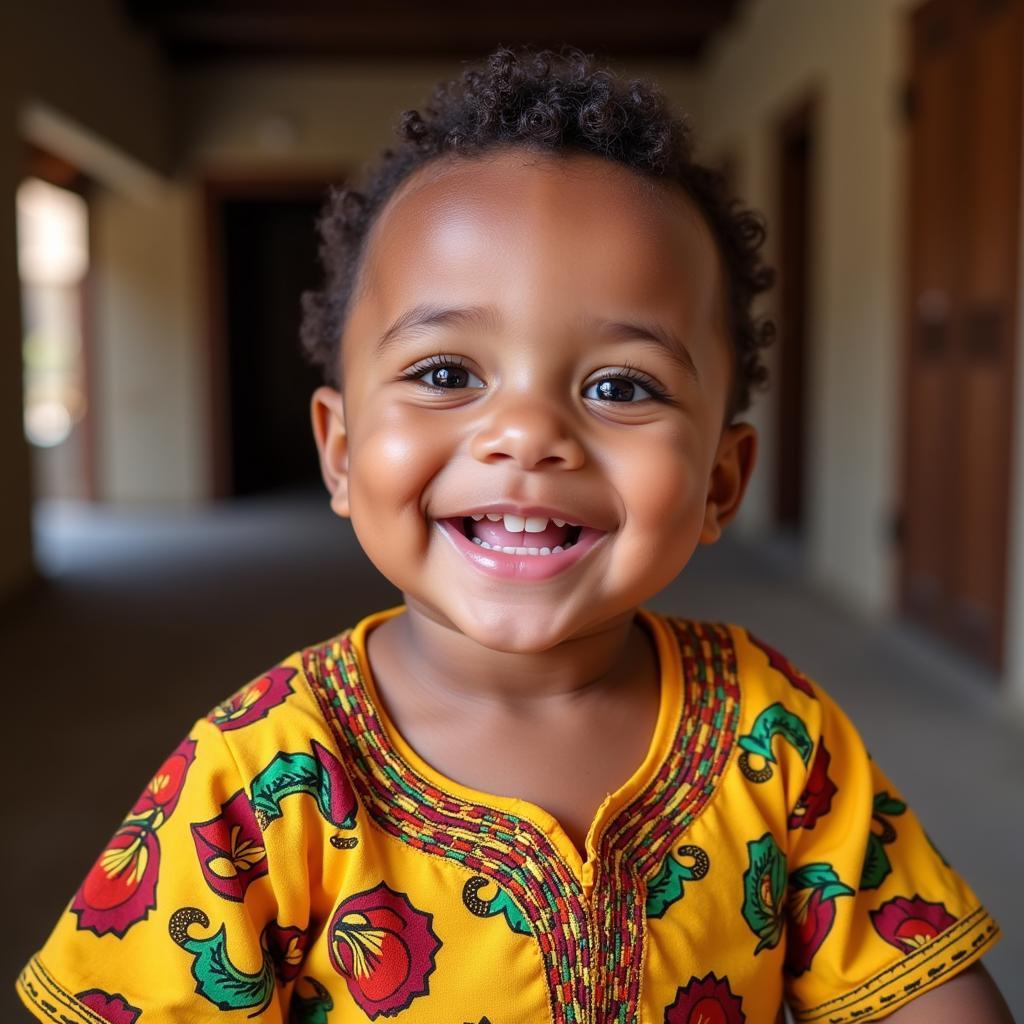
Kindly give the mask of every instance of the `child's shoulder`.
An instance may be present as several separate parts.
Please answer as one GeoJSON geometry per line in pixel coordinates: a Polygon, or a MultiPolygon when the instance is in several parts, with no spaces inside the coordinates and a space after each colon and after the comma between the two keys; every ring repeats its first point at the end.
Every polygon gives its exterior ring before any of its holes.
{"type": "Polygon", "coordinates": [[[809,702],[835,704],[824,687],[794,663],[788,656],[744,626],[734,623],[695,620],[673,615],[656,616],[671,627],[678,641],[682,657],[684,674],[689,671],[708,676],[723,676],[740,689],[745,700],[754,702],[771,698],[806,708],[809,702]]]}
{"type": "Polygon", "coordinates": [[[308,753],[321,759],[332,751],[337,753],[338,735],[331,723],[337,716],[337,695],[325,690],[324,679],[335,671],[336,665],[353,659],[350,628],[331,637],[294,650],[269,667],[253,676],[212,707],[194,726],[193,736],[219,734],[219,742],[228,750],[241,775],[251,777],[260,772],[264,763],[283,753],[308,753]]]}
{"type": "Polygon", "coordinates": [[[678,638],[683,684],[695,693],[711,684],[737,704],[735,728],[743,768],[755,753],[770,762],[792,755],[798,775],[811,769],[813,755],[824,756],[821,746],[854,748],[866,760],[868,756],[857,728],[823,685],[796,664],[788,656],[743,625],[698,621],[675,616],[662,616],[678,638]]]}

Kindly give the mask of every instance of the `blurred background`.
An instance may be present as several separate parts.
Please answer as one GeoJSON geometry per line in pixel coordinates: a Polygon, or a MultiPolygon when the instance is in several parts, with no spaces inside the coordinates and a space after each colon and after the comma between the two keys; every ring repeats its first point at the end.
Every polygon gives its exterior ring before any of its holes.
{"type": "MultiPolygon", "coordinates": [[[[984,961],[1024,1020],[1024,629],[1024,440],[1021,296],[1022,0],[632,0],[631,4],[526,0],[515,5],[349,0],[35,0],[0,6],[0,434],[0,641],[15,787],[8,794],[3,977],[14,980],[160,758],[211,704],[285,655],[400,599],[363,558],[349,527],[330,516],[308,422],[308,396],[319,380],[298,356],[298,294],[318,282],[313,222],[329,184],[347,181],[388,141],[399,112],[422,102],[434,84],[500,44],[574,44],[606,58],[627,74],[655,81],[693,122],[701,156],[724,171],[738,195],[765,213],[779,284],[764,306],[781,328],[769,359],[774,383],[753,409],[763,452],[741,519],[725,541],[699,555],[651,607],[744,623],[780,648],[837,696],[941,848],[1003,925],[1005,938],[984,961]]],[[[8,983],[4,1019],[20,1015],[8,983]]]]}

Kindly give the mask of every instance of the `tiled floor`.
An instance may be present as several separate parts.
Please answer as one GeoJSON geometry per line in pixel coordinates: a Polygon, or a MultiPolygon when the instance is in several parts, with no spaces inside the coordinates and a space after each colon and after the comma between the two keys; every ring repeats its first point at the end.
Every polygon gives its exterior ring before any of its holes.
{"type": "MultiPolygon", "coordinates": [[[[10,979],[51,927],[83,874],[158,760],[211,704],[288,652],[339,631],[370,610],[396,603],[400,596],[368,565],[347,525],[336,521],[319,495],[245,501],[201,511],[146,513],[56,507],[38,515],[38,557],[52,577],[0,621],[0,639],[9,725],[7,820],[5,915],[2,973],[10,979]]],[[[896,782],[939,846],[1001,922],[1006,937],[984,960],[1020,1020],[1024,1018],[1024,733],[1019,722],[1002,714],[991,682],[895,626],[859,621],[794,580],[774,553],[727,542],[700,552],[677,581],[649,605],[660,610],[742,622],[781,650],[831,692],[860,728],[874,757],[896,782]]],[[[0,1020],[24,1019],[7,985],[0,1020]]]]}

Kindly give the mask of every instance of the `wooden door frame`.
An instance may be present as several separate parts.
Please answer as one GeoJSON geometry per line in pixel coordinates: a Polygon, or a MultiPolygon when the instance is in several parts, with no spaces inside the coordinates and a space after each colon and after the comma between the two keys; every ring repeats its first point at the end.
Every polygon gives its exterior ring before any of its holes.
{"type": "MultiPolygon", "coordinates": [[[[822,103],[818,89],[812,89],[794,102],[777,121],[774,134],[776,179],[775,188],[779,241],[776,251],[779,280],[777,307],[780,326],[777,399],[775,412],[777,444],[774,509],[776,521],[781,523],[788,512],[783,495],[790,482],[789,465],[783,459],[782,442],[795,415],[801,442],[806,428],[807,403],[806,396],[809,328],[813,320],[813,242],[817,193],[814,148],[822,103]],[[792,317],[786,315],[792,308],[790,289],[786,277],[787,250],[791,244],[792,224],[786,192],[786,150],[791,141],[805,135],[812,143],[806,204],[808,215],[804,231],[805,253],[804,279],[801,288],[801,340],[798,365],[786,360],[784,351],[792,317]],[[785,400],[794,390],[800,407],[794,410],[793,403],[785,400]]],[[[806,480],[805,450],[802,444],[797,454],[798,466],[796,471],[802,482],[806,480]]],[[[798,514],[797,521],[800,526],[804,525],[802,510],[798,514]]]]}
{"type": "Polygon", "coordinates": [[[240,200],[258,201],[327,199],[328,183],[340,185],[350,177],[347,169],[331,166],[323,168],[309,167],[260,173],[244,170],[209,174],[202,180],[202,234],[205,295],[205,337],[207,380],[206,394],[208,450],[211,454],[208,479],[208,495],[214,499],[227,499],[233,494],[231,451],[229,345],[226,300],[225,247],[223,233],[223,207],[228,202],[240,200]]]}

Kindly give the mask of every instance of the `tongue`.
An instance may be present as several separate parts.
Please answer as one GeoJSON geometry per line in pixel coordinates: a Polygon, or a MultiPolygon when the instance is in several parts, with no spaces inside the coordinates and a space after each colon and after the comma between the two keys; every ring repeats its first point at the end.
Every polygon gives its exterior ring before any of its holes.
{"type": "Polygon", "coordinates": [[[564,544],[570,529],[568,525],[559,527],[549,520],[547,527],[539,533],[528,533],[524,532],[512,533],[505,529],[502,521],[496,522],[486,519],[478,521],[468,520],[467,525],[470,537],[476,537],[492,546],[507,547],[553,547],[564,544]]]}

